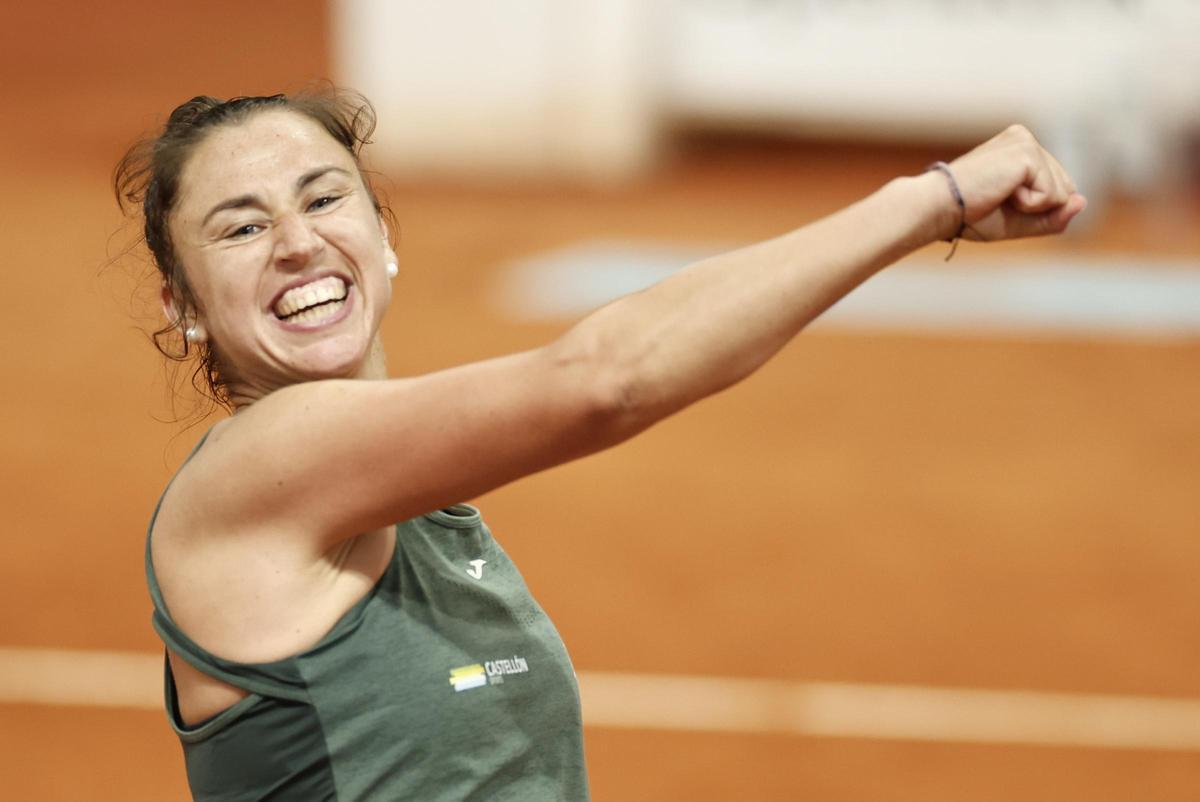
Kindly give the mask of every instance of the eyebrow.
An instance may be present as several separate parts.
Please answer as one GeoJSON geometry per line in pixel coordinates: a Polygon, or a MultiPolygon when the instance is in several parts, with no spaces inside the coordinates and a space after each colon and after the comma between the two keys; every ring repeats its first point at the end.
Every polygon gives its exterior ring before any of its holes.
{"type": "MultiPolygon", "coordinates": [[[[213,216],[223,211],[251,206],[263,206],[264,204],[258,196],[253,194],[247,194],[223,200],[211,208],[205,216],[200,227],[205,226],[213,216]]],[[[297,193],[326,174],[336,172],[350,178],[350,174],[347,170],[331,165],[315,168],[305,173],[298,178],[295,184],[295,189],[297,193]]]]}

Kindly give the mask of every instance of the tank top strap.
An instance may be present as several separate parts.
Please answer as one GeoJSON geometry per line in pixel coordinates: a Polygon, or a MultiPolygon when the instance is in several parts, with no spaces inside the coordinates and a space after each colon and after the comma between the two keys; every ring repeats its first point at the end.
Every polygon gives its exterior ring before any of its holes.
{"type": "Polygon", "coordinates": [[[294,659],[290,658],[271,663],[239,663],[216,656],[199,646],[180,630],[163,610],[156,608],[151,618],[154,628],[166,646],[199,671],[243,690],[269,697],[307,703],[309,699],[307,685],[294,659]]]}
{"type": "MultiPolygon", "coordinates": [[[[294,660],[287,659],[271,663],[252,664],[230,661],[212,654],[191,640],[172,620],[158,585],[151,554],[151,539],[154,525],[164,497],[174,480],[173,476],[159,499],[151,518],[147,533],[145,555],[145,569],[149,591],[153,604],[152,625],[166,646],[199,671],[251,693],[302,702],[309,701],[306,684],[294,660]]],[[[179,471],[194,457],[207,439],[210,429],[200,440],[182,464],[179,471]]]]}

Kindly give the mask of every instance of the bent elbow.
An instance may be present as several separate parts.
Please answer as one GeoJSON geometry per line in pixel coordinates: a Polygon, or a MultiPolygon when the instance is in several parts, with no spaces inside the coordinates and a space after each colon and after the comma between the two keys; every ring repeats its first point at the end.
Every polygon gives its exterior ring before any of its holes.
{"type": "Polygon", "coordinates": [[[646,428],[653,422],[643,384],[632,370],[613,351],[594,341],[583,343],[577,341],[560,350],[557,361],[563,369],[581,408],[581,420],[600,448],[616,444],[629,438],[646,428]]]}
{"type": "Polygon", "coordinates": [[[632,371],[621,370],[616,366],[607,366],[601,372],[595,388],[594,409],[598,424],[611,434],[615,443],[628,438],[648,427],[652,422],[648,409],[644,389],[632,371]]]}

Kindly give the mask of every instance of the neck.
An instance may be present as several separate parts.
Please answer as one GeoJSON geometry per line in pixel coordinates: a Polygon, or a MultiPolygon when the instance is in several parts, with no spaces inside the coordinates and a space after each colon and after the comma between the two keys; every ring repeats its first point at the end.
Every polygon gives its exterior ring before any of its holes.
{"type": "Polygon", "coordinates": [[[386,361],[386,354],[379,335],[377,332],[372,340],[366,357],[355,378],[374,380],[383,380],[389,378],[386,361]]]}

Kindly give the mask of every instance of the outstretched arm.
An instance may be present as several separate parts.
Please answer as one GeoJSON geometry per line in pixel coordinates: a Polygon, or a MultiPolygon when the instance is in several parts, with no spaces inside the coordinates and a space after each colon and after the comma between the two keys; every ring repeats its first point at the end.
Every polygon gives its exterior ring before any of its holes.
{"type": "MultiPolygon", "coordinates": [[[[857,204],[784,236],[696,263],[655,286],[605,306],[543,348],[406,380],[313,382],[279,390],[247,408],[216,433],[179,480],[210,503],[198,511],[192,528],[218,533],[254,531],[307,540],[322,550],[343,538],[479,494],[520,477],[620,442],[685,406],[733,384],[759,367],[819,314],[876,271],[929,242],[952,236],[964,221],[946,175],[937,171],[895,180],[857,204]]],[[[1024,128],[1012,128],[950,164],[964,201],[968,236],[992,240],[1058,232],[1086,205],[1063,170],[1024,128]]]]}
{"type": "Polygon", "coordinates": [[[591,346],[619,365],[623,396],[634,430],[730,385],[754,371],[812,320],[872,274],[925,244],[953,236],[964,222],[966,238],[996,240],[1061,232],[1086,203],[1064,170],[1024,128],[1013,127],[949,165],[965,204],[965,217],[954,196],[949,178],[940,171],[894,180],[872,195],[835,214],[787,235],[697,263],[648,290],[610,304],[581,323],[566,337],[595,340],[591,346]]]}

